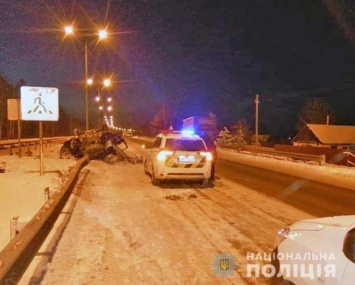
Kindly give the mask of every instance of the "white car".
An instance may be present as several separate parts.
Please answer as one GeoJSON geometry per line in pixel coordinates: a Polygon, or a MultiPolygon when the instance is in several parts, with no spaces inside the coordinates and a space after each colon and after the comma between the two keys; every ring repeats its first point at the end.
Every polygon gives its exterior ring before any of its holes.
{"type": "Polygon", "coordinates": [[[201,181],[204,186],[208,184],[208,181],[211,175],[212,154],[208,151],[205,143],[203,139],[197,135],[189,133],[179,132],[169,132],[165,133],[161,133],[157,135],[153,143],[150,147],[146,147],[147,151],[144,161],[144,170],[146,174],[151,176],[152,184],[155,185],[159,185],[162,180],[184,180],[201,181]]]}
{"type": "Polygon", "coordinates": [[[303,285],[309,284],[316,285],[351,285],[355,284],[355,215],[347,215],[305,220],[297,222],[290,227],[280,230],[278,234],[282,240],[275,252],[277,258],[274,264],[276,267],[275,272],[283,273],[284,282],[279,280],[274,284],[303,285]]]}

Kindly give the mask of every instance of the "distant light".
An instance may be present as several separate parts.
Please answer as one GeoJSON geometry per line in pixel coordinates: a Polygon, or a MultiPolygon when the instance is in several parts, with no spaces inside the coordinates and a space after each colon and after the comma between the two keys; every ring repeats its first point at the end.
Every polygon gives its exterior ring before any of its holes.
{"type": "Polygon", "coordinates": [[[109,96],[107,99],[107,102],[111,102],[112,100],[111,96],[110,98],[109,96]]]}
{"type": "Polygon", "coordinates": [[[100,101],[100,97],[98,96],[96,96],[95,99],[96,102],[99,102],[100,101]]]}
{"type": "Polygon", "coordinates": [[[88,85],[92,85],[93,84],[93,80],[94,79],[91,78],[87,79],[87,83],[88,85]]]}

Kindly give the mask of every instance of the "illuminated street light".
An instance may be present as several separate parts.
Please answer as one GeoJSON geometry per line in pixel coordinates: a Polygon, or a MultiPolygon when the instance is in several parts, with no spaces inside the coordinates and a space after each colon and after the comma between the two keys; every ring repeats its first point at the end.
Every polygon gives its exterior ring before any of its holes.
{"type": "Polygon", "coordinates": [[[106,30],[100,30],[99,33],[99,38],[100,40],[105,39],[107,38],[108,34],[106,30]]]}
{"type": "Polygon", "coordinates": [[[66,35],[70,35],[74,33],[74,30],[72,26],[66,26],[64,29],[66,35]]]}
{"type": "MultiPolygon", "coordinates": [[[[88,85],[92,85],[93,81],[88,79],[88,42],[89,41],[85,40],[85,83],[86,81],[85,88],[85,110],[86,130],[90,129],[89,128],[89,114],[88,95],[88,85]]],[[[74,34],[74,30],[73,26],[69,25],[64,27],[64,31],[66,36],[72,35],[74,34]]],[[[109,36],[106,30],[100,30],[98,33],[99,40],[105,39],[109,36]]],[[[88,37],[93,35],[85,34],[81,36],[83,36],[88,37]]]]}
{"type": "Polygon", "coordinates": [[[107,112],[111,112],[113,108],[108,104],[106,103],[110,103],[112,102],[112,98],[110,97],[105,98],[104,94],[102,94],[102,90],[103,90],[111,85],[111,81],[109,78],[105,78],[101,81],[92,82],[97,86],[97,91],[98,93],[96,97],[95,96],[95,100],[98,104],[103,98],[102,103],[102,105],[98,106],[97,118],[98,122],[98,127],[100,130],[100,111],[103,111],[104,109],[103,115],[106,116],[105,113],[107,112]]]}
{"type": "Polygon", "coordinates": [[[107,87],[111,85],[111,80],[109,79],[104,79],[103,83],[105,87],[107,87]]]}
{"type": "Polygon", "coordinates": [[[88,85],[92,85],[93,84],[93,80],[94,79],[91,78],[87,79],[87,83],[88,85]]]}

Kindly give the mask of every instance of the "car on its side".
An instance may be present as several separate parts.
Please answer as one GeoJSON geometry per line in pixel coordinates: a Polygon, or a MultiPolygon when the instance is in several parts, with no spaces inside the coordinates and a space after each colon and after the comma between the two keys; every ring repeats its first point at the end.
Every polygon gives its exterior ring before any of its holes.
{"type": "Polygon", "coordinates": [[[208,184],[209,179],[211,175],[211,170],[212,154],[208,152],[204,140],[198,135],[187,132],[166,131],[157,135],[151,146],[146,147],[147,151],[144,161],[144,170],[145,174],[150,175],[153,185],[158,185],[165,180],[179,180],[200,181],[204,186],[208,184]]]}
{"type": "Polygon", "coordinates": [[[347,215],[304,220],[294,223],[291,227],[280,230],[277,235],[283,240],[279,243],[274,255],[277,257],[274,261],[275,269],[274,273],[283,273],[282,277],[283,281],[278,280],[275,284],[300,285],[351,285],[355,284],[355,215],[347,215]]]}

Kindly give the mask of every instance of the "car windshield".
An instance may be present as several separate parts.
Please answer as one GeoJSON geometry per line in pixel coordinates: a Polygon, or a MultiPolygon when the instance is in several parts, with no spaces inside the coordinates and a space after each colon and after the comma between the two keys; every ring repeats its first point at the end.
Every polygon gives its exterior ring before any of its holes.
{"type": "Polygon", "coordinates": [[[175,151],[179,150],[184,151],[205,151],[206,149],[204,144],[202,140],[200,139],[195,140],[189,139],[167,139],[166,142],[166,149],[175,151]]]}

